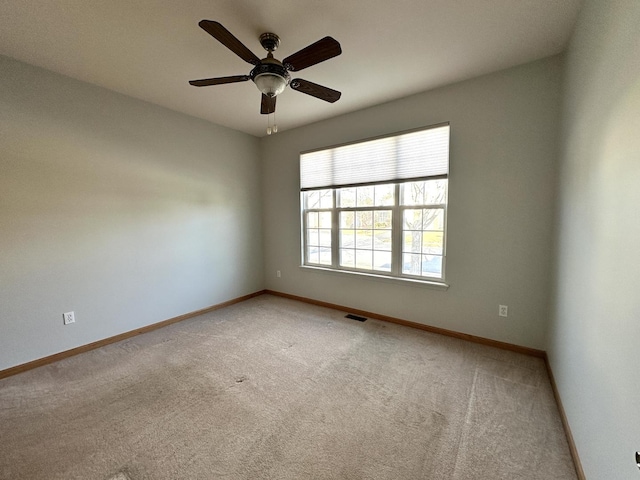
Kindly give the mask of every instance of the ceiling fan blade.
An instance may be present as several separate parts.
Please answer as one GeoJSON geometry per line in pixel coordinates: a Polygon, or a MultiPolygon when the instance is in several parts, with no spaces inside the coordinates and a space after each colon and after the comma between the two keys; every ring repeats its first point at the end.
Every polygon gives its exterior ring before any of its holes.
{"type": "Polygon", "coordinates": [[[260,59],[232,34],[218,22],[210,20],[200,20],[199,26],[241,58],[247,62],[256,65],[260,62],[260,59]]]}
{"type": "Polygon", "coordinates": [[[204,86],[217,85],[231,83],[242,82],[247,81],[251,78],[246,75],[236,75],[238,76],[233,76],[213,78],[206,79],[192,80],[188,82],[193,86],[201,87],[204,86]]]}
{"type": "Polygon", "coordinates": [[[303,69],[322,62],[339,55],[342,53],[340,43],[331,37],[327,36],[284,59],[282,63],[289,71],[299,71],[303,69]]]}
{"type": "Polygon", "coordinates": [[[276,97],[270,97],[262,93],[261,108],[260,114],[270,114],[275,112],[276,102],[276,97]]]}
{"type": "Polygon", "coordinates": [[[315,97],[330,103],[336,102],[341,96],[341,92],[314,83],[303,79],[293,79],[290,83],[291,88],[295,90],[315,97]]]}

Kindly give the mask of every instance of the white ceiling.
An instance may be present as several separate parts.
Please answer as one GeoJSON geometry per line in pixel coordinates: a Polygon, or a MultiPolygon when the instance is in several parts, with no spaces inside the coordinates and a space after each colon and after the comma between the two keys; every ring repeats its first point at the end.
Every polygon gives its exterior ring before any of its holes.
{"type": "Polygon", "coordinates": [[[341,43],[343,54],[295,75],[340,91],[343,97],[333,105],[289,89],[278,97],[276,120],[281,131],[558,53],[566,47],[582,0],[137,0],[0,0],[0,53],[84,81],[257,136],[266,135],[266,116],[259,115],[260,93],[251,82],[197,88],[189,85],[187,80],[249,73],[251,67],[197,26],[201,18],[219,21],[260,58],[266,54],[257,40],[261,32],[275,32],[282,40],[275,57],[281,59],[329,34],[341,43]]]}

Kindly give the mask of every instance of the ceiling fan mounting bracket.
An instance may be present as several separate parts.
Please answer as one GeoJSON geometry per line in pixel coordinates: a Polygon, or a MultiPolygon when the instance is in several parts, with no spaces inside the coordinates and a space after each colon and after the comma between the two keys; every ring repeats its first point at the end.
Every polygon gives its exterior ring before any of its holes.
{"type": "Polygon", "coordinates": [[[278,47],[280,43],[280,38],[274,33],[267,32],[260,35],[259,39],[261,44],[266,51],[271,52],[275,51],[278,47]]]}

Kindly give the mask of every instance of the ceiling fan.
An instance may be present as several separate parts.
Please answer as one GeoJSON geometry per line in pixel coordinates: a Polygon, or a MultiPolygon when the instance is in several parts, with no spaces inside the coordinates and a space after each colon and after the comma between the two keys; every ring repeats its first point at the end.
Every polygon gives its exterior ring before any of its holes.
{"type": "Polygon", "coordinates": [[[218,22],[210,20],[200,20],[199,26],[242,59],[255,66],[247,75],[241,75],[195,80],[189,81],[191,85],[200,87],[205,86],[241,82],[252,80],[262,93],[260,114],[270,114],[275,112],[276,102],[276,96],[283,92],[287,85],[295,90],[331,103],[335,102],[341,97],[341,92],[317,84],[300,78],[291,79],[289,72],[298,71],[340,55],[342,51],[339,43],[329,35],[280,61],[273,57],[273,53],[278,47],[280,43],[279,37],[273,33],[262,33],[259,38],[261,44],[268,53],[266,58],[260,59],[218,22]]]}

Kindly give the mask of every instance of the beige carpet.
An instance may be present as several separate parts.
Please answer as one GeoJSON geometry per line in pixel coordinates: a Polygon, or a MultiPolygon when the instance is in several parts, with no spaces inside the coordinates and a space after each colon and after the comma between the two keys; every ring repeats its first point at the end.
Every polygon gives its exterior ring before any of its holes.
{"type": "Polygon", "coordinates": [[[0,479],[85,479],[110,480],[217,479],[541,479],[576,479],[575,473],[543,361],[530,357],[373,320],[362,323],[344,318],[345,313],[264,295],[236,305],[0,381],[0,479]]]}

